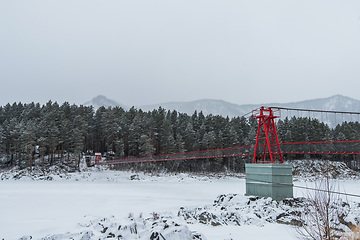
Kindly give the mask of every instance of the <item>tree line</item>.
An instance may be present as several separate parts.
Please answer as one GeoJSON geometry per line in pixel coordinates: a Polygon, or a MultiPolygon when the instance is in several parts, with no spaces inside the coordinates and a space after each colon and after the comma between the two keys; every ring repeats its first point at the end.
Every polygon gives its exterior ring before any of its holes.
{"type": "MultiPolygon", "coordinates": [[[[118,107],[101,107],[95,111],[92,106],[72,105],[66,102],[60,105],[56,102],[50,101],[43,105],[36,103],[25,104],[19,103],[8,104],[0,107],[0,144],[1,166],[14,166],[25,167],[40,163],[50,165],[60,162],[71,163],[78,166],[83,155],[91,155],[98,151],[109,158],[119,158],[136,157],[194,151],[250,145],[255,144],[257,129],[257,122],[254,118],[236,117],[232,118],[215,115],[205,115],[201,112],[195,112],[191,115],[161,108],[146,112],[133,107],[128,110],[118,107]]],[[[280,142],[320,141],[329,140],[350,140],[359,139],[360,127],[359,122],[344,122],[333,129],[316,119],[292,117],[277,121],[277,129],[280,142]]],[[[173,171],[222,171],[226,169],[233,171],[241,171],[245,162],[250,162],[250,158],[233,157],[227,158],[176,161],[169,163],[138,164],[124,167],[132,167],[145,169],[162,168],[173,171]]],[[[289,160],[300,156],[288,156],[289,160]]],[[[322,157],[320,156],[305,156],[309,157],[322,157]]]]}

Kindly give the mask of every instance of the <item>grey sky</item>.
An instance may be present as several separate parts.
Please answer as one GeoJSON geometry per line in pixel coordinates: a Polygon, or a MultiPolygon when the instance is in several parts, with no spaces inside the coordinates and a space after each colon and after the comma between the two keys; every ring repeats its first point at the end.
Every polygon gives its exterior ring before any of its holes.
{"type": "Polygon", "coordinates": [[[42,0],[1,0],[0,5],[0,106],[13,101],[45,103],[49,100],[81,104],[100,94],[127,105],[141,105],[171,101],[188,101],[206,98],[219,99],[239,104],[278,102],[288,102],[325,97],[339,93],[360,100],[360,0],[337,1],[327,0],[128,0],[61,0],[56,1],[42,0]]]}

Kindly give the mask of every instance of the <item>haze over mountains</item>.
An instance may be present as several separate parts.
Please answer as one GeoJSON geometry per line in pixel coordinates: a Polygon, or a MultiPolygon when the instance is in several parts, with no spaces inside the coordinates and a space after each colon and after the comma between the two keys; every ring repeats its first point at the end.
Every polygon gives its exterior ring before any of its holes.
{"type": "MultiPolygon", "coordinates": [[[[133,106],[144,111],[151,111],[160,107],[161,107],[167,110],[174,110],[191,115],[196,111],[198,112],[202,111],[205,116],[210,114],[215,115],[234,117],[242,116],[261,106],[267,106],[300,109],[307,109],[333,111],[352,112],[360,112],[360,101],[341,95],[336,95],[326,98],[314,99],[296,102],[284,103],[244,104],[246,105],[240,105],[227,102],[222,100],[205,99],[187,102],[169,102],[157,104],[140,106],[133,106]]],[[[357,114],[338,114],[316,113],[311,113],[295,111],[290,111],[282,110],[282,119],[287,117],[290,118],[294,116],[299,117],[307,117],[316,118],[332,127],[344,121],[359,121],[360,116],[357,114]]],[[[83,104],[87,106],[92,105],[95,110],[102,106],[107,107],[111,106],[112,107],[119,106],[127,110],[129,107],[107,98],[100,95],[83,104]]]]}
{"type": "MultiPolygon", "coordinates": [[[[202,111],[206,115],[212,114],[232,117],[242,116],[251,111],[261,106],[266,106],[281,107],[303,109],[311,109],[333,111],[337,111],[360,112],[360,101],[355,99],[340,95],[336,95],[329,97],[302,101],[298,102],[282,103],[247,104],[241,105],[231,103],[221,100],[205,99],[187,102],[169,102],[157,104],[140,106],[135,106],[135,108],[145,111],[150,111],[161,107],[168,110],[174,110],[191,115],[196,111],[198,112],[202,111]]],[[[87,106],[91,105],[96,109],[102,106],[107,107],[111,106],[112,107],[119,106],[125,109],[129,109],[130,107],[119,103],[104,96],[100,95],[83,104],[87,106]]]]}

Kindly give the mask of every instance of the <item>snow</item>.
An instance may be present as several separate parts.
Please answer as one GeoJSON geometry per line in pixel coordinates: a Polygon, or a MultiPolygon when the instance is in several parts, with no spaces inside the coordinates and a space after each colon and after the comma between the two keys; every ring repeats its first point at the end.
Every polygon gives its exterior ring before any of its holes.
{"type": "Polygon", "coordinates": [[[220,240],[224,239],[228,240],[233,239],[233,240],[264,239],[273,240],[277,239],[286,240],[293,240],[297,239],[295,232],[291,227],[285,225],[275,224],[268,224],[262,227],[257,226],[253,225],[235,226],[230,226],[212,227],[201,224],[197,224],[193,225],[189,225],[191,229],[195,229],[199,232],[204,233],[208,240],[220,240]]]}
{"type": "MultiPolygon", "coordinates": [[[[204,224],[194,221],[190,224],[182,217],[177,215],[180,209],[195,209],[213,205],[215,200],[221,195],[236,195],[239,203],[246,200],[245,193],[245,179],[236,177],[222,177],[191,176],[187,174],[170,175],[165,173],[154,176],[140,173],[108,171],[92,171],[51,176],[53,180],[49,181],[34,180],[30,177],[23,177],[17,180],[10,178],[0,181],[0,239],[31,239],[40,239],[44,238],[51,239],[101,239],[109,236],[122,234],[123,239],[150,239],[151,233],[155,239],[157,233],[165,234],[168,239],[190,239],[195,235],[202,239],[212,240],[227,239],[296,239],[295,231],[291,226],[263,221],[255,224],[237,226],[233,224],[217,226],[209,224],[204,224]],[[136,225],[137,233],[129,232],[136,225]]],[[[346,180],[338,181],[347,193],[360,194],[359,180],[354,179],[346,180]]],[[[311,186],[312,182],[299,179],[293,183],[300,186],[311,186]]],[[[293,188],[295,197],[304,196],[304,189],[293,188]]],[[[355,197],[347,199],[359,202],[355,197]]],[[[214,212],[221,213],[218,209],[214,212]]]]}

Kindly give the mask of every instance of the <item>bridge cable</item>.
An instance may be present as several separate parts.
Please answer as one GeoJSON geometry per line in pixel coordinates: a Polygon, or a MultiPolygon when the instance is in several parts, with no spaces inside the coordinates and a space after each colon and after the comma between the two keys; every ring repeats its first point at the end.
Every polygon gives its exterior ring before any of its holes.
{"type": "Polygon", "coordinates": [[[274,108],[282,110],[284,110],[303,111],[316,112],[323,113],[333,113],[337,114],[335,113],[346,114],[353,114],[360,115],[360,112],[343,111],[336,111],[324,110],[308,109],[293,108],[281,107],[272,106],[269,108],[274,108]]]}
{"type": "Polygon", "coordinates": [[[259,182],[264,183],[268,183],[276,185],[288,186],[292,186],[292,187],[304,189],[309,190],[324,192],[341,195],[349,196],[353,197],[357,197],[360,198],[360,195],[358,194],[342,193],[344,192],[335,191],[320,189],[313,188],[309,187],[298,186],[293,184],[279,183],[267,181],[255,179],[248,178],[244,178],[247,180],[259,182]]]}

